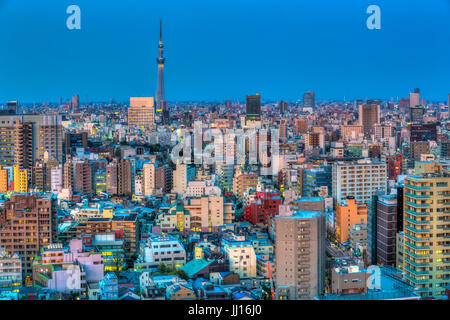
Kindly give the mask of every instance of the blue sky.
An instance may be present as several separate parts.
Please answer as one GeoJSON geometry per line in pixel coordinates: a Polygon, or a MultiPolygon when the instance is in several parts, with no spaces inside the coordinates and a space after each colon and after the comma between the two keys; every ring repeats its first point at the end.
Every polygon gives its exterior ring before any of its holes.
{"type": "Polygon", "coordinates": [[[110,1],[102,0],[0,0],[0,104],[9,99],[19,99],[24,102],[57,101],[59,97],[67,98],[78,93],[82,101],[106,101],[111,98],[126,102],[130,96],[153,96],[156,91],[157,69],[156,65],[159,19],[163,18],[166,63],[165,74],[166,99],[170,101],[203,100],[214,101],[243,100],[246,94],[260,93],[263,99],[296,101],[302,97],[303,91],[314,90],[318,100],[331,100],[403,97],[418,86],[426,99],[445,101],[450,90],[450,0],[342,0],[289,0],[162,0],[158,1],[144,0],[110,1]],[[71,3],[81,7],[81,30],[67,30],[66,25],[66,9],[71,3]],[[381,30],[367,30],[366,25],[366,9],[371,3],[381,7],[381,30]]]}

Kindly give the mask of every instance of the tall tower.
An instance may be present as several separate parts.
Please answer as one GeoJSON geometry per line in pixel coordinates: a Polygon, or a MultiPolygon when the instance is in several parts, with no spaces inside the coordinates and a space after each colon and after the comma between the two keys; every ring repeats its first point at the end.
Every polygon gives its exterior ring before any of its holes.
{"type": "Polygon", "coordinates": [[[164,65],[165,59],[163,56],[163,48],[164,46],[162,40],[162,20],[160,20],[160,34],[159,47],[158,45],[159,51],[159,55],[157,59],[158,69],[158,82],[156,96],[156,103],[157,109],[161,109],[162,102],[164,101],[164,65]]]}

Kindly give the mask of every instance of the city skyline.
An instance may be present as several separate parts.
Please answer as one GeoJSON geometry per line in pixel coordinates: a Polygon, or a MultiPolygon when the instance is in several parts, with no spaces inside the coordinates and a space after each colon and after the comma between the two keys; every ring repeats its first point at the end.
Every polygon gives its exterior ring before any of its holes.
{"type": "Polygon", "coordinates": [[[376,97],[384,99],[406,97],[414,87],[420,87],[425,99],[435,101],[446,101],[448,92],[447,76],[450,65],[446,55],[450,33],[445,16],[450,10],[448,1],[433,1],[433,5],[422,8],[417,1],[397,4],[380,1],[382,16],[382,29],[369,31],[365,25],[367,3],[352,1],[339,5],[323,0],[316,4],[296,4],[286,0],[280,8],[265,1],[256,7],[251,0],[240,4],[233,2],[224,9],[218,4],[205,5],[203,1],[190,2],[190,7],[203,9],[187,11],[186,4],[176,1],[171,1],[171,7],[157,3],[146,4],[135,0],[133,11],[119,5],[92,4],[82,0],[78,1],[82,15],[82,30],[66,30],[65,25],[67,3],[56,4],[49,0],[40,5],[4,2],[0,8],[1,26],[0,36],[6,39],[0,46],[0,66],[3,72],[0,78],[0,101],[17,100],[28,103],[49,101],[79,93],[81,102],[110,100],[127,101],[130,96],[156,96],[158,71],[153,62],[157,54],[158,24],[160,19],[164,20],[167,65],[164,70],[167,101],[243,101],[246,94],[259,92],[264,100],[299,101],[305,91],[315,91],[318,101],[349,101],[376,97]],[[246,16],[247,9],[255,9],[255,15],[246,16]],[[23,23],[25,14],[36,12],[23,23]],[[409,14],[399,16],[406,9],[409,14]],[[419,17],[423,23],[419,24],[415,22],[419,17]]]}
{"type": "Polygon", "coordinates": [[[273,317],[269,312],[280,308],[271,301],[300,301],[395,301],[450,300],[450,58],[450,0],[381,0],[313,1],[291,0],[167,1],[43,0],[33,2],[0,0],[0,245],[0,300],[32,301],[139,301],[152,316],[148,303],[171,301],[168,313],[183,309],[180,317],[273,317]]]}

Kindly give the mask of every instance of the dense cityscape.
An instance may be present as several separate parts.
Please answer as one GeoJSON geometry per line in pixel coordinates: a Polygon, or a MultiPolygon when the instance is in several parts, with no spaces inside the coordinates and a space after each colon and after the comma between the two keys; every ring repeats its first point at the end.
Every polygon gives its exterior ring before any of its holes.
{"type": "Polygon", "coordinates": [[[427,101],[418,87],[398,94],[401,98],[386,100],[376,98],[351,101],[321,101],[313,91],[300,93],[297,101],[269,101],[258,93],[250,92],[239,101],[203,102],[171,102],[165,100],[163,27],[161,22],[156,64],[158,69],[157,90],[154,96],[132,97],[127,102],[91,102],[75,93],[71,99],[61,98],[56,102],[26,103],[11,99],[0,106],[0,300],[415,300],[448,299],[450,292],[450,133],[449,115],[450,92],[447,101],[427,101]]]}

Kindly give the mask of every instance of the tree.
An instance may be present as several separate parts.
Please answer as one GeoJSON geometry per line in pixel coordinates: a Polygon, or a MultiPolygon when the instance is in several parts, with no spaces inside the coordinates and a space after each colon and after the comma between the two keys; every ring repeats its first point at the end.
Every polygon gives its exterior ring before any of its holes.
{"type": "Polygon", "coordinates": [[[179,270],[176,271],[176,273],[180,278],[184,280],[188,280],[189,278],[187,274],[184,270],[179,269],[179,270]]]}
{"type": "Polygon", "coordinates": [[[120,252],[114,251],[112,254],[112,265],[114,268],[114,273],[116,274],[117,278],[119,278],[120,272],[123,265],[123,260],[124,262],[123,256],[120,252]]]}
{"type": "Polygon", "coordinates": [[[159,272],[160,271],[162,273],[166,273],[168,270],[168,266],[162,262],[158,265],[159,272]]]}

